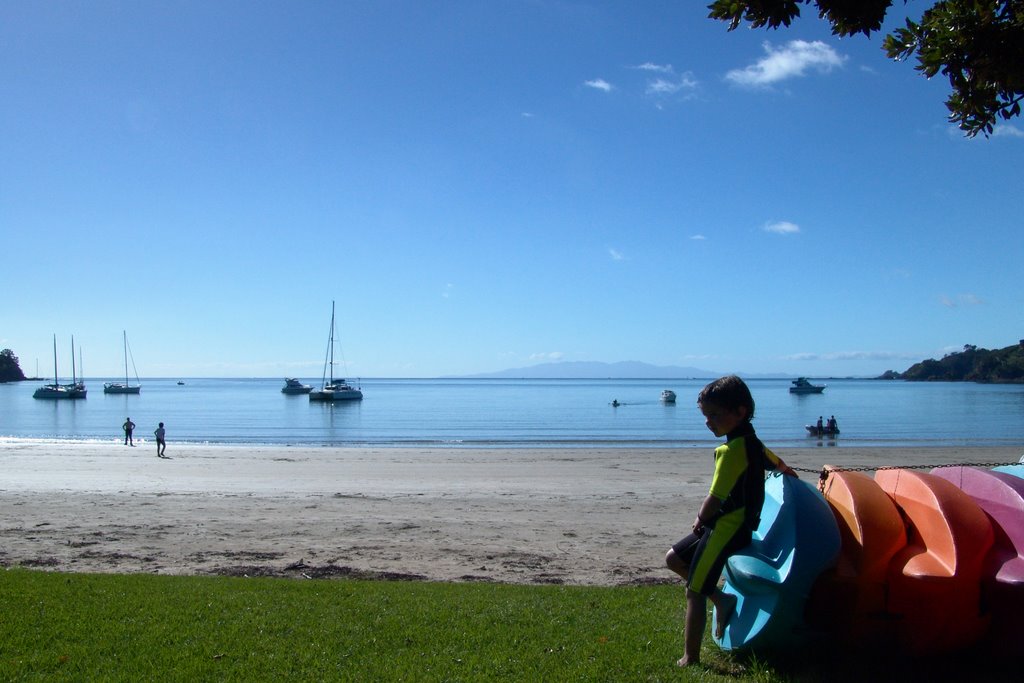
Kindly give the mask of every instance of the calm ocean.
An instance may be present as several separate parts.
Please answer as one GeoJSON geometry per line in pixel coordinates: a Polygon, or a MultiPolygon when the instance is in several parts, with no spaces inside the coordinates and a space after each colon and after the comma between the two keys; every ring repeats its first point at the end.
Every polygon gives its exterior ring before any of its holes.
{"type": "MultiPolygon", "coordinates": [[[[308,397],[281,394],[282,379],[186,379],[183,387],[169,379],[143,379],[141,395],[104,395],[102,378],[88,380],[89,398],[76,401],[33,400],[32,393],[41,382],[0,384],[0,437],[37,440],[116,441],[123,439],[120,426],[129,415],[137,425],[136,436],[149,441],[159,420],[165,422],[169,442],[338,446],[545,447],[706,447],[718,442],[706,428],[694,400],[706,380],[462,380],[370,379],[361,381],[364,401],[331,405],[309,402],[308,397]],[[663,387],[677,391],[679,403],[666,405],[658,400],[663,387]],[[623,405],[611,407],[614,398],[623,405]]],[[[755,425],[762,439],[772,447],[818,446],[819,438],[808,436],[803,426],[835,414],[842,432],[839,438],[821,440],[821,446],[1014,446],[1024,444],[1024,385],[988,385],[968,383],[915,383],[863,380],[829,380],[824,394],[801,396],[788,393],[789,380],[750,380],[757,407],[755,425]]]]}

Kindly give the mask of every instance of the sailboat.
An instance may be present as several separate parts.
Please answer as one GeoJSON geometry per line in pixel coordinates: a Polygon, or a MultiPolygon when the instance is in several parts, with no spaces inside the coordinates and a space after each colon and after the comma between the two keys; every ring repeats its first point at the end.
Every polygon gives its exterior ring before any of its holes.
{"type": "MultiPolygon", "coordinates": [[[[71,343],[72,366],[73,368],[72,379],[72,383],[65,386],[69,393],[68,398],[87,398],[87,390],[84,383],[84,377],[80,378],[76,376],[76,372],[74,354],[74,340],[72,334],[71,343]]],[[[81,347],[79,347],[79,368],[82,369],[84,375],[84,365],[81,361],[81,347]]]]}
{"type": "Polygon", "coordinates": [[[37,399],[63,399],[72,397],[66,387],[59,384],[57,373],[57,361],[56,338],[54,333],[54,383],[44,385],[35,390],[33,397],[37,399]]]}
{"type": "Polygon", "coordinates": [[[332,300],[332,310],[331,323],[328,346],[322,380],[322,387],[309,393],[309,401],[324,401],[361,400],[363,395],[360,389],[352,386],[343,379],[336,380],[333,376],[334,356],[334,346],[336,333],[335,328],[335,302],[332,300]]]}
{"type": "MultiPolygon", "coordinates": [[[[126,331],[123,331],[124,356],[125,364],[125,380],[123,384],[119,382],[109,382],[104,384],[104,394],[140,394],[141,388],[136,369],[136,385],[133,386],[129,384],[128,373],[128,362],[129,352],[127,344],[126,331]]],[[[132,359],[133,370],[135,370],[134,359],[132,359]]]]}

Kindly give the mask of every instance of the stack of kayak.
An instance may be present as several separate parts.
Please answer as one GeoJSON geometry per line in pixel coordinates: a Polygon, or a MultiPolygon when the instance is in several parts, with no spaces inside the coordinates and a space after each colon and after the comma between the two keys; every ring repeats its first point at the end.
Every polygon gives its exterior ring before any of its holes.
{"type": "Polygon", "coordinates": [[[982,643],[996,651],[1018,652],[1024,627],[1024,470],[1024,464],[985,469],[963,466],[937,468],[929,473],[903,469],[878,470],[874,475],[828,468],[820,492],[806,482],[789,477],[769,476],[761,522],[750,547],[729,559],[725,572],[725,591],[738,596],[737,608],[718,644],[725,649],[763,651],[798,646],[811,637],[828,636],[850,647],[881,647],[919,655],[948,652],[982,643]]]}

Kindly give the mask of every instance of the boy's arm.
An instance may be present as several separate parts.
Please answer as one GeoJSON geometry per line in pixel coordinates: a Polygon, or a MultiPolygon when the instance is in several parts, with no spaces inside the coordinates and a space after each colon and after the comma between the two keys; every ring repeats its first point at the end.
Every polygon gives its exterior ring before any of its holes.
{"type": "Polygon", "coordinates": [[[797,473],[778,456],[768,448],[764,448],[765,455],[769,462],[773,465],[773,469],[783,474],[798,477],[797,473]]]}
{"type": "Polygon", "coordinates": [[[703,501],[692,527],[695,533],[707,523],[715,518],[722,506],[723,502],[722,500],[713,495],[709,494],[703,501]]]}
{"type": "Polygon", "coordinates": [[[799,478],[797,472],[793,468],[789,466],[780,458],[778,458],[778,462],[776,465],[776,471],[778,471],[785,475],[793,476],[794,477],[799,478]]]}

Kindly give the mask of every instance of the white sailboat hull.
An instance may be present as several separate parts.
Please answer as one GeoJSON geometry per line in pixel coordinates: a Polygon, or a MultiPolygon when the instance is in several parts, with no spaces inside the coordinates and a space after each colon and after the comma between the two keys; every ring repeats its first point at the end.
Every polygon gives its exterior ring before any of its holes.
{"type": "Polygon", "coordinates": [[[33,394],[33,398],[40,399],[56,399],[54,400],[76,398],[68,389],[63,386],[57,385],[45,385],[35,390],[33,394]]]}
{"type": "Polygon", "coordinates": [[[346,389],[326,389],[314,390],[309,393],[309,401],[337,401],[360,400],[364,397],[360,390],[352,388],[346,389]]]}
{"type": "Polygon", "coordinates": [[[104,383],[104,394],[140,394],[141,386],[131,386],[121,383],[116,382],[112,383],[104,383]]]}

